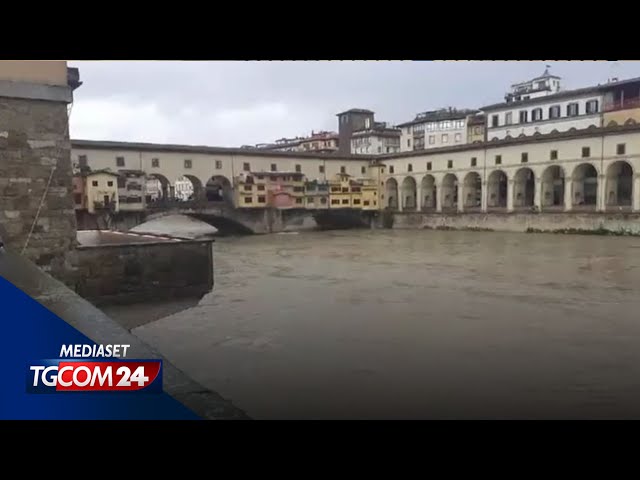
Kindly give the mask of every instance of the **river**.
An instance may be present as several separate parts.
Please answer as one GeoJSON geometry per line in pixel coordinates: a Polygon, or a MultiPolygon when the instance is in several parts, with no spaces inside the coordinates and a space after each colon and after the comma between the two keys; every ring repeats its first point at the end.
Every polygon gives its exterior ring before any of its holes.
{"type": "Polygon", "coordinates": [[[446,419],[485,418],[640,418],[640,238],[468,232],[383,230],[302,233],[219,239],[214,245],[216,287],[194,307],[134,329],[133,333],[154,347],[199,382],[223,395],[255,419],[446,419]]]}

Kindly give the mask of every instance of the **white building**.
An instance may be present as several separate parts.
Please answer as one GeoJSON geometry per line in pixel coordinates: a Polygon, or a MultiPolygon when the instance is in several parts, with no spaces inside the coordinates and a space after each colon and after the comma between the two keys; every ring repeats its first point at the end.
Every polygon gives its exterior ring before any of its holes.
{"type": "Polygon", "coordinates": [[[487,116],[487,140],[502,139],[509,137],[530,136],[536,134],[543,134],[568,131],[572,129],[581,130],[593,126],[602,127],[602,110],[605,85],[564,91],[562,90],[559,77],[552,75],[546,70],[543,75],[526,82],[513,85],[511,92],[505,96],[505,102],[481,108],[487,116]]]}
{"type": "Polygon", "coordinates": [[[145,189],[146,193],[146,201],[155,201],[159,199],[162,195],[161,182],[157,178],[151,177],[147,177],[145,189]]]}
{"type": "Polygon", "coordinates": [[[193,199],[194,187],[192,181],[187,178],[183,176],[175,180],[174,189],[174,195],[176,199],[184,201],[188,200],[193,199]]]}
{"type": "Polygon", "coordinates": [[[471,110],[459,110],[449,107],[449,108],[419,113],[413,121],[397,125],[401,130],[400,146],[402,152],[413,151],[464,144],[468,141],[467,125],[468,117],[478,112],[471,110]]]}
{"type": "Polygon", "coordinates": [[[351,154],[372,155],[395,153],[400,152],[400,141],[401,133],[399,129],[389,127],[384,123],[376,123],[373,128],[369,128],[353,132],[351,139],[351,154]]]}

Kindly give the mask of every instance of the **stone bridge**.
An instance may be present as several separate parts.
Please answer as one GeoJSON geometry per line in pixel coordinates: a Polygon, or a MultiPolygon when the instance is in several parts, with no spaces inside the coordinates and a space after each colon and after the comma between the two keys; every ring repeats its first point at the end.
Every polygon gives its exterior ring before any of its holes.
{"type": "MultiPolygon", "coordinates": [[[[282,210],[266,208],[244,209],[238,209],[224,202],[196,201],[182,202],[178,201],[158,202],[147,205],[146,215],[142,221],[147,222],[171,215],[183,215],[192,217],[205,222],[217,228],[223,235],[228,233],[253,234],[262,234],[282,232],[289,230],[311,229],[315,227],[312,213],[304,209],[282,210]]],[[[137,225],[128,225],[129,229],[137,225]]]]}

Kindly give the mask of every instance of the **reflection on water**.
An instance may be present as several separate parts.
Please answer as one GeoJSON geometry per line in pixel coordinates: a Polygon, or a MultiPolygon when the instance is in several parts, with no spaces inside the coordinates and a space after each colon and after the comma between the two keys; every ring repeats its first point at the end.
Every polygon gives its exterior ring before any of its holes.
{"type": "Polygon", "coordinates": [[[348,231],[222,239],[215,244],[216,287],[198,306],[136,329],[134,333],[154,346],[195,379],[224,395],[255,418],[595,418],[640,417],[640,302],[637,295],[640,282],[640,238],[621,238],[434,231],[348,231]]]}

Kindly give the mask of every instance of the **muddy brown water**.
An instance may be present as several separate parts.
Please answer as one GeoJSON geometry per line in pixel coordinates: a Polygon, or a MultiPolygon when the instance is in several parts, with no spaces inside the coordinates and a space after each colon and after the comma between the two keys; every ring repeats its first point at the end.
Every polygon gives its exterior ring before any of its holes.
{"type": "Polygon", "coordinates": [[[640,238],[468,232],[408,231],[347,231],[260,236],[220,239],[214,246],[216,288],[196,306],[132,330],[196,380],[220,393],[256,419],[620,418],[640,418],[640,238]]]}

